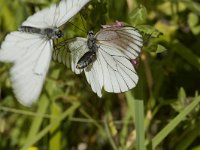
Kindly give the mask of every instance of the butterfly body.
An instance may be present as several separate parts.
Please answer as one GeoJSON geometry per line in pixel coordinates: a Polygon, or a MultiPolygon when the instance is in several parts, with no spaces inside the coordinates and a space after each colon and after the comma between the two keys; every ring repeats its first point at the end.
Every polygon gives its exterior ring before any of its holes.
{"type": "Polygon", "coordinates": [[[49,39],[56,39],[62,37],[63,37],[63,32],[56,27],[50,28],[39,28],[28,26],[21,26],[18,30],[18,31],[28,33],[39,34],[45,36],[49,39]]]}
{"type": "Polygon", "coordinates": [[[94,51],[89,51],[87,52],[81,57],[77,63],[76,68],[79,69],[84,69],[85,68],[90,64],[96,60],[96,52],[94,51]]]}
{"type": "Polygon", "coordinates": [[[98,49],[98,45],[97,47],[95,37],[93,31],[89,31],[88,36],[87,42],[87,46],[89,50],[89,51],[84,54],[79,60],[77,63],[76,68],[79,69],[83,69],[87,67],[88,65],[96,60],[96,53],[98,49]]]}

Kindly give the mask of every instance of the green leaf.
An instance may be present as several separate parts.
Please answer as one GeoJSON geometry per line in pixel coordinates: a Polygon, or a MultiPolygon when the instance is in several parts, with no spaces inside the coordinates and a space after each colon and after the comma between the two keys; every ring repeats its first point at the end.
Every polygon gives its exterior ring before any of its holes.
{"type": "Polygon", "coordinates": [[[158,43],[156,53],[161,53],[167,51],[167,50],[163,45],[159,44],[158,43]]]}
{"type": "Polygon", "coordinates": [[[175,33],[178,28],[179,27],[175,24],[169,23],[167,23],[161,20],[159,20],[155,23],[154,27],[159,31],[165,35],[171,35],[175,33]]]}
{"type": "Polygon", "coordinates": [[[192,28],[192,33],[196,35],[198,35],[200,32],[200,26],[197,26],[192,28]]]}
{"type": "Polygon", "coordinates": [[[157,9],[166,15],[174,15],[174,10],[178,11],[176,12],[181,12],[185,10],[186,8],[185,4],[180,2],[177,2],[177,0],[172,1],[174,0],[170,1],[166,1],[161,4],[157,6],[157,9]]]}
{"type": "Polygon", "coordinates": [[[130,16],[129,19],[132,25],[136,25],[143,24],[146,22],[147,16],[147,11],[145,7],[141,5],[140,6],[132,11],[129,16],[130,16]]]}
{"type": "Polygon", "coordinates": [[[188,8],[189,9],[195,13],[198,13],[196,14],[200,15],[200,4],[191,0],[179,0],[184,3],[185,3],[185,4],[188,8]]]}
{"type": "Polygon", "coordinates": [[[187,23],[188,21],[188,24],[192,32],[192,33],[196,35],[200,33],[200,25],[198,25],[199,21],[199,16],[194,13],[189,13],[187,23]]]}
{"type": "Polygon", "coordinates": [[[155,38],[160,36],[161,34],[162,36],[162,33],[152,26],[148,25],[138,25],[137,28],[138,30],[146,34],[152,36],[150,37],[155,37],[155,38]]]}
{"type": "Polygon", "coordinates": [[[183,105],[184,103],[186,98],[186,94],[184,89],[185,88],[181,87],[178,94],[178,99],[183,105]]]}
{"type": "Polygon", "coordinates": [[[185,91],[183,87],[181,87],[178,94],[178,100],[171,104],[171,105],[177,112],[181,112],[185,107],[186,101],[185,103],[187,96],[186,98],[186,94],[185,91]]]}
{"type": "Polygon", "coordinates": [[[189,13],[188,18],[188,24],[190,27],[191,28],[197,25],[199,21],[198,15],[197,15],[193,13],[189,13]]]}

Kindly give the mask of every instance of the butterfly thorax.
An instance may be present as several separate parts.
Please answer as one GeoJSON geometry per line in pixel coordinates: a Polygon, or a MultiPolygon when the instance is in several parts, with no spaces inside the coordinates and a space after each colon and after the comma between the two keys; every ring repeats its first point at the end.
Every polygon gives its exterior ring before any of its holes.
{"type": "Polygon", "coordinates": [[[63,36],[63,32],[56,27],[50,28],[39,28],[27,26],[21,26],[18,30],[18,31],[23,32],[35,34],[39,34],[45,36],[49,39],[55,39],[59,38],[63,36]]]}
{"type": "Polygon", "coordinates": [[[98,46],[96,44],[96,39],[95,39],[93,31],[89,31],[88,36],[87,45],[90,51],[94,51],[97,52],[98,48],[98,46]]]}

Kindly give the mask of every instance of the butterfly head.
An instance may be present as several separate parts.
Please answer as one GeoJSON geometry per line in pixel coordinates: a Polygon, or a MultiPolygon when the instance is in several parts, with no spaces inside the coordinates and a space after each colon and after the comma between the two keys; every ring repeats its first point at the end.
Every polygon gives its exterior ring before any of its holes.
{"type": "Polygon", "coordinates": [[[89,31],[88,34],[89,35],[94,35],[94,32],[93,31],[89,31]]]}
{"type": "Polygon", "coordinates": [[[94,32],[93,31],[89,31],[88,34],[89,37],[94,37],[94,32]]]}
{"type": "Polygon", "coordinates": [[[43,34],[47,36],[48,39],[55,39],[60,38],[64,36],[63,32],[59,29],[55,27],[56,28],[45,28],[43,32],[43,34]]]}
{"type": "Polygon", "coordinates": [[[58,29],[58,30],[55,31],[55,36],[56,34],[57,38],[60,38],[64,36],[63,32],[62,31],[58,29]]]}

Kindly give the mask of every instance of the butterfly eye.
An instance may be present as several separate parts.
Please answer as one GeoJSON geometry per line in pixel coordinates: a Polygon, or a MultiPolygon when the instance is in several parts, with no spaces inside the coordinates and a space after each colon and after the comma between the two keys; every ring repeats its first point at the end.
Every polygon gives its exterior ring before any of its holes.
{"type": "Polygon", "coordinates": [[[91,36],[95,34],[94,33],[93,31],[89,31],[89,33],[87,33],[91,36]]]}
{"type": "Polygon", "coordinates": [[[60,30],[56,33],[56,34],[58,38],[60,38],[64,36],[63,32],[60,30]]]}

